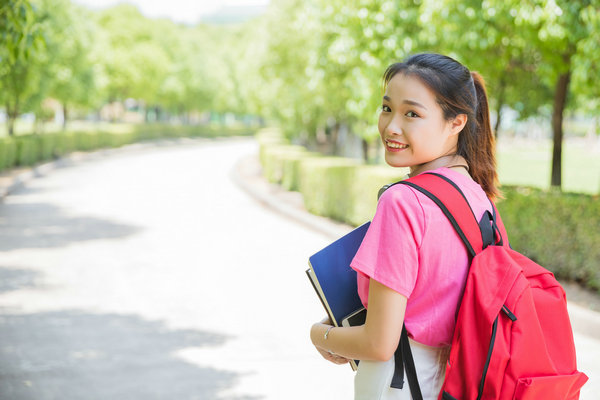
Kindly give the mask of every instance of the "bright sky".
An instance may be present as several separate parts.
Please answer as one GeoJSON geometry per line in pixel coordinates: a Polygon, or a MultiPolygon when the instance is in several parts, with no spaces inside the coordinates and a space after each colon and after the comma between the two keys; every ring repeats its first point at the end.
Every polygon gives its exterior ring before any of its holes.
{"type": "Polygon", "coordinates": [[[214,12],[222,8],[236,6],[263,6],[268,4],[270,0],[72,0],[76,3],[81,4],[93,9],[101,9],[121,3],[127,3],[136,5],[145,16],[153,18],[160,17],[166,17],[178,22],[193,24],[197,23],[200,17],[214,12]]]}

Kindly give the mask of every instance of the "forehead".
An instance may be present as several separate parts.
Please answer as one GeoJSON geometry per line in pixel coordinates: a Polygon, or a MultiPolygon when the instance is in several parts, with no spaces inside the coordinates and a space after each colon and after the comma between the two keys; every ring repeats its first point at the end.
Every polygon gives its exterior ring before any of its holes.
{"type": "Polygon", "coordinates": [[[406,75],[402,73],[395,74],[387,85],[385,94],[395,102],[401,102],[406,99],[414,100],[422,103],[427,106],[436,104],[436,94],[416,76],[406,75]]]}

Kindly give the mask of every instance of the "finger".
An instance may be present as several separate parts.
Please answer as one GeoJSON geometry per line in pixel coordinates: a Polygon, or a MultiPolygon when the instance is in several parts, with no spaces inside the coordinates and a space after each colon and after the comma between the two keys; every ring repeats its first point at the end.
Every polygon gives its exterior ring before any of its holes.
{"type": "Polygon", "coordinates": [[[339,356],[334,356],[332,360],[334,363],[339,364],[344,364],[348,362],[349,360],[343,357],[339,356]]]}

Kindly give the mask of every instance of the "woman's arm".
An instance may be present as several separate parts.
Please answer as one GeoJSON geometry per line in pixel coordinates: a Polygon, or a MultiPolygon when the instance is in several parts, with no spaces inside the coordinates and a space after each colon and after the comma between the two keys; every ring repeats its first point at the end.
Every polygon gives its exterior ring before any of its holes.
{"type": "Polygon", "coordinates": [[[331,325],[320,323],[314,324],[311,329],[311,340],[316,347],[331,352],[348,359],[386,361],[392,357],[398,346],[403,324],[407,298],[399,293],[370,278],[369,287],[369,303],[366,321],[365,325],[352,327],[335,327],[330,330],[326,340],[323,335],[331,325]]]}

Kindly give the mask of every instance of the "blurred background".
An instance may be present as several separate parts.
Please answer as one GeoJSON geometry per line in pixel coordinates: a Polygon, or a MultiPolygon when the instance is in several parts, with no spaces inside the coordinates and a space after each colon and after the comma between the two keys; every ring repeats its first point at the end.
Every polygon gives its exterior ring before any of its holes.
{"type": "MultiPolygon", "coordinates": [[[[346,230],[372,217],[377,187],[404,175],[385,166],[377,129],[385,67],[419,51],[447,54],[485,77],[497,147],[498,171],[505,198],[498,203],[515,247],[555,273],[585,309],[600,310],[600,0],[225,0],[221,1],[0,0],[0,181],[21,171],[75,154],[130,145],[135,151],[104,161],[97,159],[77,168],[58,170],[3,198],[0,209],[0,334],[6,341],[0,349],[0,377],[6,378],[0,397],[24,399],[69,398],[225,398],[233,400],[268,398],[316,398],[310,384],[291,395],[288,386],[319,375],[319,394],[338,399],[340,386],[351,394],[350,370],[332,376],[308,344],[308,323],[321,318],[322,309],[303,274],[307,257],[336,237],[302,229],[251,204],[230,181],[230,170],[247,171],[238,181],[259,182],[261,173],[289,198],[316,214],[344,223],[346,230]],[[273,293],[296,300],[295,311],[273,309],[273,293]],[[248,293],[243,281],[262,283],[265,294],[248,293]],[[289,331],[272,328],[273,315],[281,312],[289,331]],[[233,320],[223,317],[242,306],[244,318],[233,320]],[[182,383],[176,392],[163,383],[175,379],[182,383]],[[144,150],[134,144],[156,145],[159,150],[144,150]],[[280,264],[292,262],[293,268],[283,271],[280,264]],[[95,375],[115,386],[108,389],[95,375]]],[[[585,366],[598,368],[600,318],[593,313],[583,319],[599,322],[575,340],[585,366]]],[[[588,385],[587,399],[595,398],[599,383],[588,385]]],[[[267,187],[265,196],[275,198],[275,188],[267,187]]]]}
{"type": "Polygon", "coordinates": [[[498,137],[502,181],[548,188],[549,184],[572,191],[596,193],[600,190],[599,109],[600,22],[598,1],[456,1],[452,0],[334,1],[255,0],[224,2],[128,2],[80,0],[2,0],[2,37],[0,77],[0,136],[94,129],[123,132],[131,124],[167,123],[173,125],[278,125],[289,139],[326,152],[365,159],[369,163],[381,163],[376,127],[382,72],[391,63],[421,51],[437,51],[452,56],[485,77],[491,99],[493,125],[498,137]]]}

